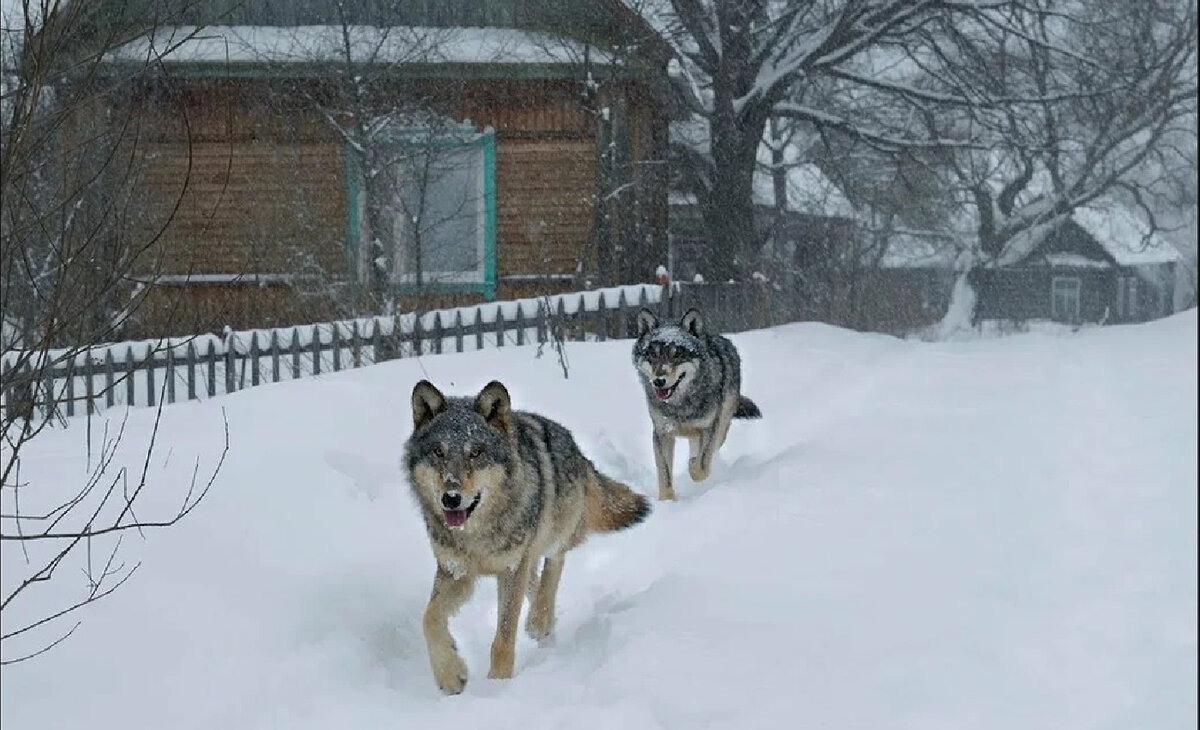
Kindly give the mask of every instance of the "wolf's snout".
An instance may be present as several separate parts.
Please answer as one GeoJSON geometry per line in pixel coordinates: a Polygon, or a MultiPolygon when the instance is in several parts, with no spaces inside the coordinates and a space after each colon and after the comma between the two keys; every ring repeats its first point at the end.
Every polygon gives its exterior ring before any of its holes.
{"type": "Polygon", "coordinates": [[[451,490],[443,493],[441,499],[442,506],[447,510],[458,510],[462,504],[462,495],[457,491],[451,490]]]}
{"type": "Polygon", "coordinates": [[[657,377],[652,380],[653,387],[658,388],[663,388],[666,383],[666,379],[662,377],[657,377]]]}

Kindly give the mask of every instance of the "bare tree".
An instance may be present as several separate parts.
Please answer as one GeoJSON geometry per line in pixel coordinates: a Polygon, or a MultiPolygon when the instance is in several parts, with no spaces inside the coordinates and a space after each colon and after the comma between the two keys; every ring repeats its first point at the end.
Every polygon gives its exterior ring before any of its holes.
{"type": "Polygon", "coordinates": [[[907,98],[913,91],[909,84],[881,75],[876,68],[899,48],[918,43],[918,31],[936,19],[952,24],[987,7],[1007,5],[1002,2],[941,2],[926,0],[864,0],[785,2],[766,0],[670,0],[670,7],[648,12],[672,39],[681,62],[680,87],[703,132],[671,148],[684,187],[698,199],[712,241],[703,267],[708,278],[724,279],[744,273],[754,262],[760,242],[754,232],[753,179],[757,151],[771,117],[785,117],[803,121],[820,130],[837,131],[890,150],[943,145],[950,141],[930,138],[916,127],[898,128],[894,120],[878,120],[871,114],[842,114],[830,108],[830,94],[859,99],[866,92],[907,98]]]}
{"type": "Polygon", "coordinates": [[[1195,169],[1179,151],[1180,140],[1195,139],[1197,17],[1194,3],[1163,0],[1134,5],[1122,3],[1058,3],[1044,0],[973,16],[972,22],[941,26],[925,48],[927,56],[921,59],[934,82],[987,101],[955,109],[927,107],[922,114],[930,134],[972,140],[947,156],[952,182],[975,223],[975,239],[969,248],[958,292],[968,296],[966,273],[976,265],[1019,259],[1046,226],[1052,226],[1079,206],[1121,199],[1140,210],[1152,230],[1157,227],[1155,199],[1161,196],[1147,170],[1195,169]]]}
{"type": "Polygon", "coordinates": [[[148,467],[155,440],[152,434],[144,446],[145,464],[139,476],[116,459],[124,428],[87,439],[89,472],[80,485],[31,481],[23,466],[25,454],[57,419],[55,381],[112,338],[144,302],[140,280],[152,274],[163,223],[147,226],[140,200],[142,159],[137,117],[128,92],[150,68],[148,64],[117,68],[106,62],[107,54],[164,19],[142,8],[61,0],[25,0],[4,15],[0,155],[0,301],[4,324],[2,350],[4,403],[0,407],[3,463],[0,467],[0,546],[3,550],[4,576],[0,607],[4,619],[0,639],[5,665],[38,654],[74,631],[61,625],[84,607],[110,594],[133,573],[117,554],[124,536],[175,524],[201,501],[208,487],[198,476],[176,510],[164,517],[138,508],[149,488],[148,467]],[[83,586],[56,608],[34,595],[51,586],[64,590],[77,568],[84,574],[83,586]]]}

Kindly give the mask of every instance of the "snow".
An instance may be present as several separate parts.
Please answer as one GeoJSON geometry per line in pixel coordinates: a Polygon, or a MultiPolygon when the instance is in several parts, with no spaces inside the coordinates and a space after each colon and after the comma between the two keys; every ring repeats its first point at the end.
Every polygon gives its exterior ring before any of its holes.
{"type": "Polygon", "coordinates": [[[1048,253],[1043,257],[1046,263],[1051,266],[1056,266],[1076,268],[1092,268],[1101,269],[1112,268],[1111,264],[1106,261],[1099,261],[1080,254],[1072,253],[1056,252],[1058,253],[1048,253]]]}
{"type": "Polygon", "coordinates": [[[896,232],[889,236],[886,249],[879,263],[881,268],[898,269],[903,268],[952,269],[958,250],[953,239],[949,237],[925,235],[903,232],[896,232]]]}
{"type": "Polygon", "coordinates": [[[1125,208],[1113,205],[1101,208],[1095,207],[1079,207],[1072,213],[1072,220],[1094,237],[1120,265],[1129,266],[1176,263],[1182,260],[1178,250],[1162,237],[1151,232],[1147,224],[1125,208]]]}
{"type": "MultiPolygon", "coordinates": [[[[142,567],[119,591],[83,613],[80,629],[52,651],[0,673],[0,720],[5,727],[318,728],[744,728],[785,727],[1081,730],[1194,727],[1197,721],[1197,316],[1195,310],[1154,323],[1089,329],[1072,336],[1025,335],[960,343],[920,343],[805,323],[734,335],[744,361],[744,392],[763,406],[764,420],[735,423],[706,483],[694,484],[686,477],[686,445],[676,450],[679,503],[657,503],[648,522],[624,533],[594,537],[570,556],[561,586],[557,644],[543,649],[521,635],[514,680],[485,678],[496,609],[494,582],[484,581],[451,626],[472,674],[464,695],[442,698],[430,677],[420,626],[435,564],[397,462],[410,428],[410,387],[425,376],[452,393],[471,393],[494,377],[508,384],[517,406],[541,411],[568,425],[598,467],[650,494],[655,490],[649,419],[629,355],[630,341],[570,345],[570,379],[530,347],[402,360],[165,408],[143,520],[181,501],[197,457],[210,470],[228,422],[232,449],[210,497],[177,528],[127,536],[121,554],[142,567]]],[[[27,510],[78,483],[87,469],[86,430],[78,420],[37,437],[20,464],[27,510]]],[[[76,563],[2,614],[5,630],[83,588],[76,563]]],[[[114,464],[141,470],[154,412],[134,409],[114,464]]],[[[19,549],[5,542],[1,581],[8,588],[26,569],[19,549]]],[[[54,635],[44,633],[4,647],[8,658],[54,635]]]]}
{"type": "MultiPolygon", "coordinates": [[[[344,34],[350,38],[350,55],[355,62],[432,64],[436,63],[557,64],[582,64],[584,57],[584,46],[576,41],[536,32],[508,28],[410,27],[379,28],[372,26],[308,26],[282,27],[250,26],[178,26],[161,29],[123,45],[107,55],[107,60],[143,62],[150,60],[171,63],[290,63],[345,62],[344,34]]],[[[592,47],[587,55],[590,63],[612,64],[611,56],[592,47]]]]}

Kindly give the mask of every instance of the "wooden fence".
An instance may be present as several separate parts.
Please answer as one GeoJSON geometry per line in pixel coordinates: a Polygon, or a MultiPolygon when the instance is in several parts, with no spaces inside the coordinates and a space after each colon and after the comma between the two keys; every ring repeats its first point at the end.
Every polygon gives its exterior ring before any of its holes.
{"type": "Polygon", "coordinates": [[[7,352],[4,357],[0,393],[6,423],[12,423],[24,413],[71,417],[121,405],[153,406],[185,400],[203,400],[255,386],[355,368],[396,358],[560,341],[599,341],[634,337],[637,313],[644,306],[666,318],[679,317],[690,305],[699,307],[715,330],[736,331],[773,324],[769,304],[762,305],[764,287],[753,285],[675,285],[634,285],[427,312],[274,329],[115,344],[40,353],[7,352]]]}

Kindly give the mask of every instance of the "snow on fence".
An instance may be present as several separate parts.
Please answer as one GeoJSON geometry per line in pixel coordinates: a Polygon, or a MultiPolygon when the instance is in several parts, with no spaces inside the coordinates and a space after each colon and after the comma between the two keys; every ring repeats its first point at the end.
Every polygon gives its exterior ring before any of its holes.
{"type": "Polygon", "coordinates": [[[598,340],[633,337],[637,310],[644,305],[664,315],[677,313],[672,306],[678,286],[635,285],[424,312],[263,330],[228,331],[224,334],[123,343],[49,352],[34,358],[23,352],[5,352],[3,363],[2,407],[9,423],[35,407],[48,415],[73,416],[119,405],[154,406],[184,400],[201,400],[255,386],[353,368],[402,357],[566,340],[598,340]]]}

